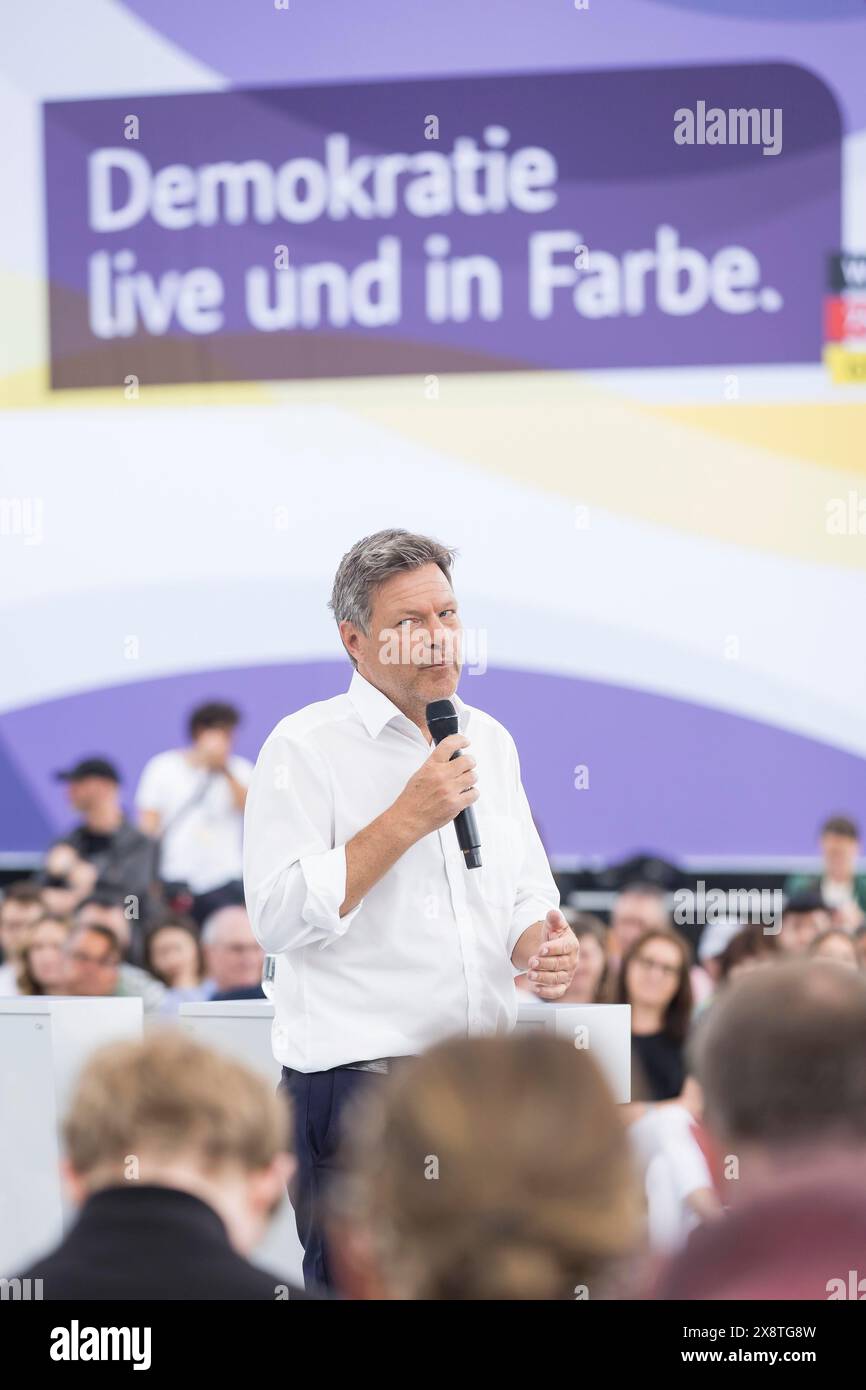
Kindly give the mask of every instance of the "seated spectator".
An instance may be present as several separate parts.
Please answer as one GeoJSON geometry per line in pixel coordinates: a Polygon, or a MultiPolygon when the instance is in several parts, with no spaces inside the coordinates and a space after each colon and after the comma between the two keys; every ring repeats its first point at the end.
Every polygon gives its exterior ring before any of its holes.
{"type": "Polygon", "coordinates": [[[18,992],[18,975],[20,964],[20,955],[27,942],[29,931],[43,914],[44,910],[40,895],[39,885],[31,880],[20,880],[7,886],[0,902],[0,950],[2,954],[2,964],[0,968],[0,996],[15,996],[18,992]]]}
{"type": "MultiPolygon", "coordinates": [[[[696,997],[695,1015],[705,1007],[713,997],[722,979],[722,957],[727,946],[740,930],[739,922],[732,917],[708,922],[703,929],[698,946],[698,958],[700,967],[709,982],[709,988],[704,992],[702,997],[696,997]]],[[[692,980],[694,985],[695,976],[693,971],[692,980]]]]}
{"type": "Polygon", "coordinates": [[[218,1000],[265,997],[261,987],[264,953],[253,935],[246,908],[228,906],[220,909],[206,920],[202,933],[207,978],[208,998],[218,1000]]]}
{"type": "Polygon", "coordinates": [[[652,883],[635,882],[622,888],[613,904],[607,941],[608,960],[612,976],[617,974],[625,956],[640,936],[649,930],[670,928],[670,915],[668,909],[666,892],[652,883]]]}
{"type": "Polygon", "coordinates": [[[832,1293],[827,1281],[855,1269],[838,1238],[846,1229],[861,1246],[866,1230],[862,1177],[866,1143],[866,980],[861,973],[821,960],[789,960],[749,973],[721,996],[695,1034],[692,1062],[704,1095],[705,1148],[719,1195],[733,1214],[715,1226],[696,1232],[659,1282],[658,1298],[826,1298],[832,1293]]]}
{"type": "Polygon", "coordinates": [[[833,925],[852,931],[863,923],[866,916],[866,875],[857,874],[857,866],[861,849],[861,837],[858,825],[847,816],[837,815],[826,820],[820,829],[820,845],[824,871],[819,877],[805,875],[793,876],[785,885],[785,893],[792,897],[804,891],[811,890],[819,892],[824,906],[833,914],[833,925]]]}
{"type": "Polygon", "coordinates": [[[31,929],[21,955],[18,979],[18,993],[24,996],[59,995],[64,993],[65,962],[64,950],[71,928],[69,920],[45,914],[31,929]]]}
{"type": "Polygon", "coordinates": [[[866,980],[859,971],[840,969],[836,962],[788,960],[750,972],[721,994],[696,1031],[691,1062],[704,1096],[703,1124],[708,1134],[716,1185],[726,1205],[733,1205],[834,1158],[866,1160],[866,980]],[[736,1156],[736,1165],[725,1164],[730,1155],[736,1156]]]}
{"type": "Polygon", "coordinates": [[[738,1301],[775,1300],[821,1301],[864,1297],[859,1282],[866,1231],[866,1213],[861,1168],[841,1168],[828,1182],[823,1175],[785,1186],[779,1193],[770,1191],[721,1220],[694,1233],[685,1249],[665,1268],[653,1295],[660,1300],[738,1301]],[[854,1271],[854,1291],[850,1283],[854,1271]]]}
{"type": "Polygon", "coordinates": [[[347,1122],[346,1165],[329,1194],[331,1241],[339,1286],[351,1298],[435,1300],[541,1300],[609,1297],[624,1291],[634,1273],[642,1226],[642,1198],[616,1106],[591,1055],[561,1039],[544,1034],[452,1039],[395,1069],[382,1085],[369,1088],[347,1122]]]}
{"type": "Polygon", "coordinates": [[[169,914],[156,924],[147,935],[145,946],[145,964],[150,974],[167,987],[162,1006],[162,1013],[175,1013],[181,1003],[202,1001],[210,997],[210,987],[205,978],[204,956],[197,927],[193,920],[180,914],[169,914]]]}
{"type": "Polygon", "coordinates": [[[121,995],[119,972],[120,964],[120,951],[115,934],[108,928],[100,925],[88,926],[83,924],[74,926],[66,942],[62,980],[64,994],[91,997],[112,997],[121,995]]]}
{"type": "Polygon", "coordinates": [[[158,1013],[162,1008],[166,992],[163,984],[151,976],[148,972],[125,959],[132,946],[131,924],[122,898],[108,890],[102,890],[83,901],[75,912],[73,920],[77,927],[98,927],[109,930],[115,938],[120,954],[118,993],[125,997],[142,997],[144,1013],[158,1013]]]}
{"type": "Polygon", "coordinates": [[[816,937],[831,926],[831,915],[824,905],[819,888],[811,887],[800,891],[787,900],[783,913],[779,940],[783,949],[793,955],[805,954],[816,937]]]}
{"type": "Polygon", "coordinates": [[[242,905],[242,827],[247,788],[254,768],[250,762],[232,752],[232,740],[240,717],[238,711],[228,703],[212,702],[194,709],[189,722],[190,746],[157,754],[144,768],[136,795],[140,827],[147,835],[160,839],[159,875],[171,905],[187,907],[199,925],[222,905],[242,905]]]}
{"type": "MultiPolygon", "coordinates": [[[[247,1261],[281,1200],[292,1161],[285,1152],[286,1114],[268,1082],[239,1062],[205,1048],[185,1034],[173,1030],[154,1033],[141,1042],[114,1044],[95,1053],[79,1078],[64,1127],[66,1185],[79,1213],[76,1221],[57,1248],[38,1259],[21,1278],[41,1279],[43,1299],[69,1301],[270,1300],[305,1296],[247,1261]]],[[[114,939],[106,932],[106,950],[114,939]]]]}
{"type": "MultiPolygon", "coordinates": [[[[600,1002],[604,996],[609,974],[606,947],[607,929],[601,919],[591,914],[580,913],[566,906],[562,911],[580,944],[580,950],[577,967],[572,983],[557,1003],[584,1004],[600,1002]]],[[[538,998],[530,988],[528,975],[522,974],[514,978],[517,988],[538,1003],[538,998]]]]}
{"type": "Polygon", "coordinates": [[[857,945],[851,934],[840,928],[831,928],[814,939],[807,953],[811,958],[829,959],[859,969],[861,964],[857,945]]]}
{"type": "Polygon", "coordinates": [[[683,938],[668,926],[645,931],[627,951],[621,967],[615,1002],[631,1005],[632,1045],[632,1100],[654,1102],[670,1100],[681,1096],[686,1078],[683,1050],[692,1012],[689,948],[683,938]]]}
{"type": "Polygon", "coordinates": [[[92,881],[83,885],[82,897],[92,890],[104,888],[116,891],[123,899],[134,898],[137,906],[136,919],[145,922],[152,907],[151,898],[156,878],[156,848],[153,841],[126,819],[119,797],[120,776],[114,765],[104,758],[95,757],[82,760],[68,770],[57,772],[56,777],[67,784],[67,794],[71,805],[81,816],[81,822],[49,852],[46,869],[50,879],[68,879],[75,863],[62,861],[58,852],[70,847],[77,858],[92,867],[92,881]]]}

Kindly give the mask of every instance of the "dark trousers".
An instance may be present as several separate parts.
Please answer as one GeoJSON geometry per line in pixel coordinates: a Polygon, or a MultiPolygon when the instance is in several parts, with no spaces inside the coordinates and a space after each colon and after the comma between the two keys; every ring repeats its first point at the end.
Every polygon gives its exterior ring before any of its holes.
{"type": "Polygon", "coordinates": [[[299,1237],[304,1250],[303,1270],[306,1290],[331,1290],[334,1286],[322,1225],[323,1201],[330,1178],[339,1168],[338,1153],[342,1116],[346,1106],[363,1090],[380,1083],[385,1078],[378,1073],[340,1068],[320,1072],[302,1073],[283,1067],[278,1090],[287,1092],[292,1104],[294,1117],[293,1151],[297,1161],[297,1168],[289,1186],[289,1194],[294,1210],[299,1237]]]}

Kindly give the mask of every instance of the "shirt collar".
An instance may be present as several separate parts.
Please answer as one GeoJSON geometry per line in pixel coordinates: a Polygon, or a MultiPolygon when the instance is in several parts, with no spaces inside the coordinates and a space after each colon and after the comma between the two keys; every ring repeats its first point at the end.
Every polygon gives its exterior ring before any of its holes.
{"type": "MultiPolygon", "coordinates": [[[[395,720],[399,720],[419,731],[387,696],[355,671],[350,684],[348,696],[371,738],[377,738],[385,726],[395,720]]],[[[464,733],[471,709],[455,694],[452,699],[458,718],[458,728],[464,733]]]]}

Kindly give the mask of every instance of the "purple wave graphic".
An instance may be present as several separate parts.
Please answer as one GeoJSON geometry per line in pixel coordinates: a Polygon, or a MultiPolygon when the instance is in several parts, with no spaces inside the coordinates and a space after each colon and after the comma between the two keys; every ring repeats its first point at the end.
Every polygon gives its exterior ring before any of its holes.
{"type": "MultiPolygon", "coordinates": [[[[757,721],[675,699],[609,684],[534,672],[494,669],[482,675],[464,675],[461,696],[499,718],[515,736],[529,798],[550,856],[615,859],[633,852],[655,852],[674,860],[689,856],[811,854],[817,825],[823,816],[839,809],[861,814],[866,796],[866,759],[757,721]],[[589,788],[575,790],[575,767],[588,768],[589,788]]],[[[192,705],[213,696],[232,700],[245,711],[238,749],[253,759],[266,734],[284,714],[346,689],[350,675],[345,663],[330,661],[220,670],[166,677],[64,697],[0,716],[0,851],[36,850],[69,825],[71,817],[52,772],[85,754],[104,753],[122,768],[128,803],[147,757],[184,741],[184,720],[192,705]]]]}

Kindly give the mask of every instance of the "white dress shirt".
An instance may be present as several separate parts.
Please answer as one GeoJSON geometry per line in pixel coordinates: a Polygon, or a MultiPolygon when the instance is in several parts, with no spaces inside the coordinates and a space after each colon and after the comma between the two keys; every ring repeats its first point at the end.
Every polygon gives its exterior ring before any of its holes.
{"type": "Polygon", "coordinates": [[[390,807],[433,750],[421,732],[386,696],[355,672],[348,693],[309,706],[281,720],[260,751],[246,804],[244,870],[247,906],[255,935],[265,951],[276,956],[273,1044],[277,1061],[306,1073],[377,1058],[414,1055],[440,1039],[506,1030],[515,1025],[517,1002],[511,953],[524,930],[558,904],[558,893],[522,787],[517,753],[511,736],[495,719],[455,698],[461,732],[471,741],[466,751],[476,758],[480,797],[474,805],[481,838],[482,868],[467,870],[452,822],[416,842],[345,917],[338,916],[346,892],[346,842],[390,807]]]}

